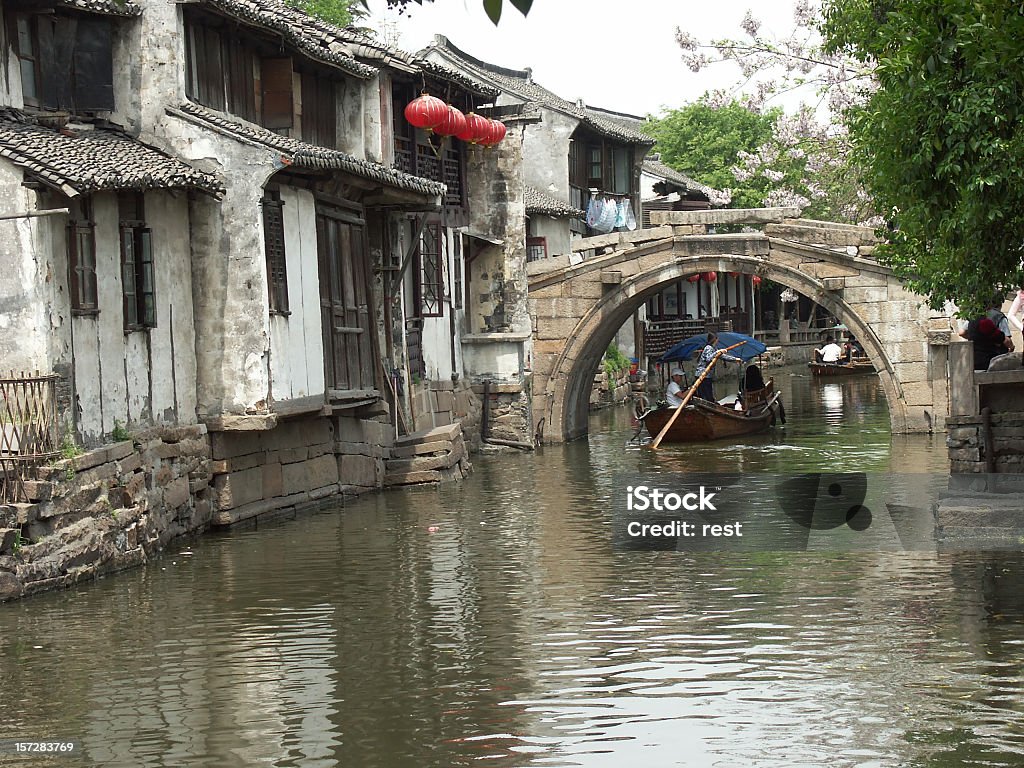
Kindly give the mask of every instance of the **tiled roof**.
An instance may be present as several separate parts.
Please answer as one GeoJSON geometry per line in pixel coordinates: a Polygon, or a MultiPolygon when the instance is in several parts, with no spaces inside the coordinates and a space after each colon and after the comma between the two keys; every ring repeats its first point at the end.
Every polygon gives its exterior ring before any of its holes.
{"type": "Polygon", "coordinates": [[[232,16],[278,32],[302,52],[310,57],[335,66],[357,77],[368,79],[376,75],[377,69],[357,61],[348,53],[343,30],[291,7],[280,0],[202,0],[206,3],[232,16]]]}
{"type": "Polygon", "coordinates": [[[217,179],[117,131],[98,128],[79,130],[68,128],[61,131],[41,126],[25,116],[12,110],[5,110],[0,116],[0,155],[40,180],[63,191],[71,197],[99,190],[169,188],[198,188],[218,195],[223,189],[217,179]]]}
{"type": "Polygon", "coordinates": [[[435,181],[411,175],[380,164],[359,159],[340,151],[309,144],[254,125],[236,122],[220,114],[199,105],[189,102],[180,107],[180,112],[193,119],[241,141],[258,144],[281,153],[283,162],[299,167],[340,170],[396,188],[436,197],[445,193],[446,186],[435,181]]]}
{"type": "Polygon", "coordinates": [[[713,188],[699,182],[664,164],[656,156],[644,159],[642,167],[643,172],[662,178],[669,182],[686,190],[699,192],[711,198],[722,193],[713,188]]]}
{"type": "Polygon", "coordinates": [[[379,66],[392,66],[398,69],[435,77],[441,80],[453,83],[474,94],[492,99],[498,95],[499,91],[496,87],[484,83],[459,71],[391,46],[387,46],[372,37],[352,28],[341,30],[343,39],[350,44],[349,52],[354,56],[366,59],[379,66]]]}
{"type": "Polygon", "coordinates": [[[654,140],[638,128],[644,122],[641,118],[588,107],[578,102],[572,102],[562,98],[533,81],[531,70],[513,70],[486,63],[467,54],[455,46],[445,36],[437,35],[433,44],[422,52],[436,51],[454,66],[467,71],[473,76],[526,100],[539,103],[546,107],[575,117],[599,133],[624,142],[652,145],[654,140]]]}
{"type": "Polygon", "coordinates": [[[527,184],[524,189],[525,205],[527,214],[538,214],[556,218],[584,218],[584,212],[571,206],[567,203],[560,201],[527,184]]]}
{"type": "Polygon", "coordinates": [[[141,8],[130,0],[59,0],[59,5],[85,11],[110,15],[129,16],[135,16],[141,14],[141,8]]]}

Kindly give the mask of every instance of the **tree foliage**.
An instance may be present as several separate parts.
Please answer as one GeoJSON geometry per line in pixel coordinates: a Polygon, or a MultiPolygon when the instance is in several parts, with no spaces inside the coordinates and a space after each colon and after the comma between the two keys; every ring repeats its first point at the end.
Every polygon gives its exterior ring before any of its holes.
{"type": "Polygon", "coordinates": [[[1024,227],[1024,61],[1020,42],[1024,37],[1024,16],[1018,4],[995,0],[908,0],[883,3],[878,0],[833,0],[825,6],[823,30],[828,50],[844,51],[874,68],[879,87],[845,113],[855,151],[868,170],[867,183],[881,211],[890,212],[895,229],[881,253],[915,291],[928,295],[933,309],[950,299],[969,314],[980,314],[992,293],[1020,283],[1024,227]]]}
{"type": "Polygon", "coordinates": [[[765,109],[746,100],[727,99],[720,93],[713,93],[690,105],[667,112],[649,122],[649,129],[666,164],[711,186],[729,193],[734,207],[785,206],[799,207],[805,216],[841,221],[862,221],[871,215],[870,203],[857,184],[857,178],[846,158],[844,137],[818,122],[809,108],[790,115],[777,108],[765,109]]]}
{"type": "MultiPolygon", "coordinates": [[[[483,7],[490,20],[496,25],[499,23],[502,13],[504,5],[503,0],[482,0],[483,7]]],[[[387,0],[388,7],[394,7],[404,10],[413,3],[422,5],[426,2],[434,2],[434,0],[387,0]]],[[[508,0],[508,2],[525,16],[529,13],[534,0],[508,0]]],[[[365,6],[368,0],[359,0],[365,6]]]]}
{"type": "Polygon", "coordinates": [[[349,26],[354,20],[364,17],[366,10],[362,0],[288,0],[289,4],[317,18],[340,27],[349,26]]]}

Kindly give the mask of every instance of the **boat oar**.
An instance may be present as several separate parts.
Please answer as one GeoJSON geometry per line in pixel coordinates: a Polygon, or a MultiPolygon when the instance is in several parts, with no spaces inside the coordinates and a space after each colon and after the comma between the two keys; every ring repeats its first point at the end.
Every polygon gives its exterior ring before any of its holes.
{"type": "Polygon", "coordinates": [[[688,391],[681,403],[675,410],[669,420],[659,433],[653,442],[651,448],[657,449],[664,437],[671,427],[676,419],[688,403],[696,391],[701,382],[706,378],[720,357],[728,351],[747,343],[744,341],[720,350],[716,351],[708,365],[702,374],[697,379],[688,391]]]}

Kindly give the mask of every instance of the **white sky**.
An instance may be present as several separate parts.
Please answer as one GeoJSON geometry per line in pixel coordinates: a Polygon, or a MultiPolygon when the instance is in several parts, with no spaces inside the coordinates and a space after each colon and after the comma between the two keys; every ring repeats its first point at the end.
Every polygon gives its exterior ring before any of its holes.
{"type": "Polygon", "coordinates": [[[536,0],[526,19],[506,0],[501,21],[496,28],[485,15],[481,0],[436,0],[420,6],[413,3],[405,16],[385,11],[385,0],[370,0],[372,19],[366,23],[381,32],[381,21],[395,21],[399,47],[414,52],[430,43],[435,33],[444,34],[458,47],[483,61],[514,69],[532,67],[535,81],[566,99],[582,98],[589,105],[640,115],[659,112],[663,106],[677,107],[694,100],[708,90],[731,87],[741,79],[736,65],[720,63],[693,74],[682,62],[674,34],[678,25],[704,42],[716,39],[745,37],[739,25],[748,9],[763,23],[762,31],[784,38],[792,29],[794,0],[550,0],[536,0]]]}

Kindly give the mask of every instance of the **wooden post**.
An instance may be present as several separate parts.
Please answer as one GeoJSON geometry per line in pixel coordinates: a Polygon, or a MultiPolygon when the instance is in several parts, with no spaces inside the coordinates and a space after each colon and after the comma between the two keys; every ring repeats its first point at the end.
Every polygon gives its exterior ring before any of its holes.
{"type": "Polygon", "coordinates": [[[740,342],[729,347],[716,351],[709,364],[702,374],[696,380],[689,390],[681,403],[652,443],[652,448],[657,449],[678,416],[686,406],[696,391],[701,382],[706,378],[720,357],[730,350],[743,345],[745,342],[740,342]]]}

